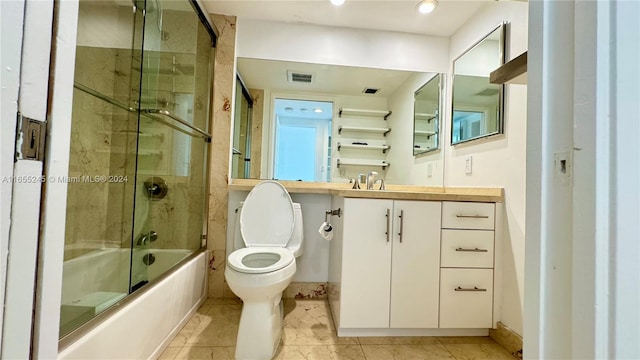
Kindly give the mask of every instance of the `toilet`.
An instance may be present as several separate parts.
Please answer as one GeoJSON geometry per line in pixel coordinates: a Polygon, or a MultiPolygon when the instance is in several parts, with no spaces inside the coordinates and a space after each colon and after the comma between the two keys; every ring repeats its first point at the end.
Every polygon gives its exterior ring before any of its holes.
{"type": "Polygon", "coordinates": [[[238,211],[235,222],[234,251],[228,256],[225,277],[230,289],[243,301],[243,305],[237,338],[235,359],[240,360],[269,360],[274,356],[282,334],[283,309],[281,299],[283,290],[289,285],[296,270],[296,258],[302,254],[303,234],[302,214],[300,204],[293,203],[288,192],[279,182],[267,180],[259,183],[251,191],[238,211]]]}

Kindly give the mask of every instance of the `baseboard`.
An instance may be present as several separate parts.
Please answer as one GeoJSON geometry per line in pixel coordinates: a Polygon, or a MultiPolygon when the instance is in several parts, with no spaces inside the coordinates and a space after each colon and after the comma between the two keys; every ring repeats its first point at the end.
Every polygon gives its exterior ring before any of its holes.
{"type": "Polygon", "coordinates": [[[489,336],[500,345],[508,351],[514,356],[521,359],[522,358],[523,340],[521,336],[500,322],[498,321],[496,329],[489,329],[489,336]]]}
{"type": "Polygon", "coordinates": [[[282,298],[289,299],[327,299],[327,282],[293,282],[284,290],[282,298]]]}

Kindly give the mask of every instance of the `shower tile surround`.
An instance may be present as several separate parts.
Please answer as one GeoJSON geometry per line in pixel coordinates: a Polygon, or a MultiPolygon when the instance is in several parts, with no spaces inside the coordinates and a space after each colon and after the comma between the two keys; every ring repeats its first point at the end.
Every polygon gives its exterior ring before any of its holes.
{"type": "Polygon", "coordinates": [[[210,147],[210,156],[209,183],[207,247],[210,253],[209,272],[208,277],[210,298],[220,298],[233,295],[226,285],[224,278],[226,244],[228,192],[229,154],[231,145],[229,135],[231,131],[231,113],[235,75],[234,71],[236,31],[235,27],[236,18],[232,16],[227,16],[212,14],[212,20],[218,31],[214,69],[214,85],[212,107],[213,120],[210,132],[213,136],[210,147]]]}
{"type": "MultiPolygon", "coordinates": [[[[283,337],[274,359],[279,360],[348,359],[390,360],[395,359],[483,359],[490,360],[517,359],[489,337],[357,337],[341,338],[337,336],[326,300],[302,300],[284,299],[284,308],[283,337]]],[[[233,360],[235,351],[235,339],[241,311],[241,301],[234,299],[208,299],[198,311],[174,338],[158,359],[192,359],[233,360]]]]}

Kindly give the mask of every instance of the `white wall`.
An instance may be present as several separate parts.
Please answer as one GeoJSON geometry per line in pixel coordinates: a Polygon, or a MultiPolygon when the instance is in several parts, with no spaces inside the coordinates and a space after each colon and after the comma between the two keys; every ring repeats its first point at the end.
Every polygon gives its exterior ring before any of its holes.
{"type": "Polygon", "coordinates": [[[237,25],[237,57],[291,61],[324,64],[354,66],[425,72],[447,72],[448,66],[449,40],[444,37],[428,36],[396,32],[380,31],[301,24],[274,22],[239,18],[237,25]]]}
{"type": "MultiPolygon", "coordinates": [[[[527,98],[527,90],[525,85],[506,85],[505,119],[505,134],[462,144],[450,147],[451,112],[448,108],[444,110],[446,122],[443,134],[445,156],[444,185],[450,187],[462,186],[479,187],[503,187],[505,192],[504,206],[498,211],[504,211],[505,218],[503,258],[503,281],[501,322],[521,335],[523,330],[524,266],[526,148],[527,98]],[[471,175],[465,175],[465,160],[466,156],[472,156],[473,171],[471,175]]],[[[449,65],[467,49],[491,31],[502,21],[510,21],[507,61],[527,50],[528,18],[527,3],[515,2],[497,2],[491,4],[471,19],[451,37],[449,65]]],[[[451,84],[447,84],[447,104],[451,104],[451,84]]]]}
{"type": "Polygon", "coordinates": [[[389,107],[393,112],[388,121],[389,127],[393,129],[387,136],[392,147],[388,152],[387,160],[391,165],[386,175],[386,181],[391,184],[421,185],[428,186],[443,186],[443,145],[441,141],[439,150],[434,151],[414,157],[413,150],[414,93],[428,81],[438,74],[432,73],[422,73],[409,77],[396,91],[389,99],[389,107]],[[431,170],[427,169],[430,165],[431,170]]]}

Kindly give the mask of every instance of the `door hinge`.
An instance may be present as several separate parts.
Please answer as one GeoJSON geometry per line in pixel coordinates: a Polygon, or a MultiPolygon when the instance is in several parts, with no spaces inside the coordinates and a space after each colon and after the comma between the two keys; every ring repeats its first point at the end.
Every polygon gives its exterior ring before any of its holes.
{"type": "Polygon", "coordinates": [[[47,126],[46,121],[40,121],[22,116],[22,114],[18,113],[18,129],[16,139],[16,160],[25,160],[44,161],[46,134],[47,126]]]}

